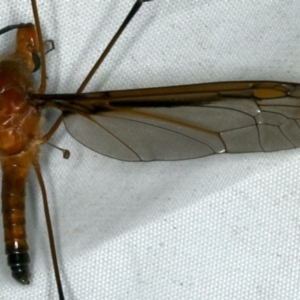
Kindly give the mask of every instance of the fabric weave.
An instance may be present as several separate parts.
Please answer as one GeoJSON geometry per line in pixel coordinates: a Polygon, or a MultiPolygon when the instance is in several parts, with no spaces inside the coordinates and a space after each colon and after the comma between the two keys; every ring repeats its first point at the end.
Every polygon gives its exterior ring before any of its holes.
{"type": "MultiPolygon", "coordinates": [[[[53,220],[53,224],[66,299],[173,299],[231,299],[299,299],[299,201],[300,197],[298,180],[300,164],[299,150],[265,154],[218,155],[200,159],[174,162],[128,163],[107,158],[89,150],[70,137],[62,125],[52,142],[72,152],[69,161],[63,160],[60,152],[45,146],[41,159],[53,220]]],[[[147,2],[124,33],[89,86],[86,91],[125,89],[219,81],[252,80],[300,81],[299,26],[300,2],[275,0],[253,1],[228,0],[168,1],[147,2]]],[[[128,12],[134,1],[76,1],[40,0],[38,4],[44,39],[55,39],[56,50],[47,55],[48,93],[75,92],[77,88],[128,12]]],[[[4,252],[4,245],[0,249],[0,265],[1,299],[57,299],[41,202],[37,181],[32,172],[28,187],[27,224],[31,259],[32,281],[29,287],[21,287],[11,279],[4,252]]],[[[17,23],[33,21],[29,1],[12,0],[1,4],[1,27],[17,23]]],[[[13,44],[14,32],[0,37],[2,52],[6,54],[13,44]]],[[[4,233],[0,230],[0,241],[4,233]]]]}

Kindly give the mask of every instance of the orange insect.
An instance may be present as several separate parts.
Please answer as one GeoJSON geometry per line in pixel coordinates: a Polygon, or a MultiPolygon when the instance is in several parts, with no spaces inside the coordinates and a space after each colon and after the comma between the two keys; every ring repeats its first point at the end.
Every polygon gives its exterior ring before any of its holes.
{"type": "MultiPolygon", "coordinates": [[[[293,83],[252,81],[203,84],[135,90],[109,91],[83,94],[84,89],[122,31],[144,1],[136,1],[128,19],[75,94],[44,94],[46,83],[45,57],[35,1],[32,2],[37,32],[32,24],[20,25],[17,34],[17,50],[0,62],[0,81],[1,89],[0,136],[3,176],[3,189],[2,193],[6,248],[9,263],[14,278],[25,284],[29,282],[29,261],[25,230],[24,204],[25,186],[29,169],[33,165],[37,174],[45,202],[46,195],[38,161],[40,145],[48,141],[63,120],[71,134],[82,143],[92,149],[107,156],[128,161],[174,160],[201,157],[217,153],[232,153],[270,151],[297,148],[300,144],[299,139],[296,133],[300,93],[298,85],[293,83]],[[41,134],[41,109],[50,107],[59,108],[63,113],[46,136],[41,134]],[[38,55],[41,55],[41,84],[38,90],[34,89],[30,73],[38,68],[38,55]],[[91,129],[91,135],[86,136],[87,128],[91,129]]],[[[45,204],[46,214],[60,300],[64,298],[61,286],[47,206],[45,204]]]]}

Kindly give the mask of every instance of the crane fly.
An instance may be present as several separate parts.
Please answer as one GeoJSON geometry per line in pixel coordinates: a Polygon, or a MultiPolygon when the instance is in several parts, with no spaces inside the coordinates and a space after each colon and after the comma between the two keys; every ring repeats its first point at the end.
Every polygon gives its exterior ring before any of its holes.
{"type": "Polygon", "coordinates": [[[125,161],[175,160],[197,158],[220,153],[266,152],[298,148],[300,144],[299,125],[300,88],[298,84],[287,82],[259,81],[225,82],[130,90],[108,91],[83,93],[85,88],[119,36],[145,1],[136,1],[125,21],[91,71],[74,94],[46,94],[46,74],[44,42],[41,33],[35,0],[32,0],[35,25],[29,23],[15,24],[2,30],[0,34],[17,29],[17,51],[1,59],[0,66],[0,77],[2,106],[0,116],[0,146],[3,175],[2,207],[5,231],[6,252],[13,277],[22,284],[28,284],[30,279],[28,246],[26,240],[24,208],[25,185],[30,167],[34,167],[42,191],[54,269],[60,299],[64,299],[47,204],[47,198],[39,163],[40,146],[48,141],[63,122],[71,135],[85,146],[106,156],[125,161]],[[40,130],[40,117],[41,111],[48,108],[59,109],[62,113],[47,134],[43,135],[40,130]],[[38,88],[34,88],[30,74],[37,69],[41,69],[41,82],[38,88]]]}

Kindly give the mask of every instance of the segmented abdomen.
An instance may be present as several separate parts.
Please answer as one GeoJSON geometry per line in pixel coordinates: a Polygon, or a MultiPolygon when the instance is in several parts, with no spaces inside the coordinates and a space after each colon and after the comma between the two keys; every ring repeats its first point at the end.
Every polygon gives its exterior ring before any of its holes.
{"type": "Polygon", "coordinates": [[[28,246],[26,240],[25,215],[25,190],[28,173],[38,149],[31,149],[30,151],[13,156],[2,158],[2,208],[5,239],[6,254],[8,255],[8,264],[12,271],[12,276],[18,281],[23,284],[28,284],[30,275],[29,270],[29,263],[28,246]]]}

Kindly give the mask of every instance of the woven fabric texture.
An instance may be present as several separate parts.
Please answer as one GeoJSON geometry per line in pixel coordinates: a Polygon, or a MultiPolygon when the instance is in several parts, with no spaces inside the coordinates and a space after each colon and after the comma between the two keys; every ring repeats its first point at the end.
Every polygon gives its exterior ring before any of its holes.
{"type": "MultiPolygon", "coordinates": [[[[132,163],[117,161],[98,154],[84,147],[71,137],[62,125],[51,142],[72,152],[70,159],[64,160],[60,152],[44,145],[41,159],[52,215],[62,279],[67,299],[111,300],[190,299],[222,300],[245,299],[299,299],[300,258],[299,253],[299,185],[300,159],[299,150],[263,154],[217,155],[200,159],[172,162],[132,163]]],[[[182,1],[181,0],[146,2],[107,58],[86,91],[128,89],[219,81],[252,80],[300,81],[300,44],[299,1],[266,0],[262,1],[212,0],[182,1]]],[[[98,0],[57,1],[38,0],[38,4],[44,39],[55,39],[56,50],[47,55],[48,93],[75,92],[89,70],[124,18],[134,1],[98,0]]],[[[32,281],[29,287],[21,287],[11,279],[4,252],[4,246],[0,247],[0,299],[57,299],[40,194],[36,179],[32,171],[28,186],[27,216],[28,238],[30,246],[32,281]]],[[[30,1],[11,0],[1,4],[1,27],[33,20],[30,1]]],[[[14,32],[1,36],[1,52],[6,55],[14,45],[14,32]]]]}

